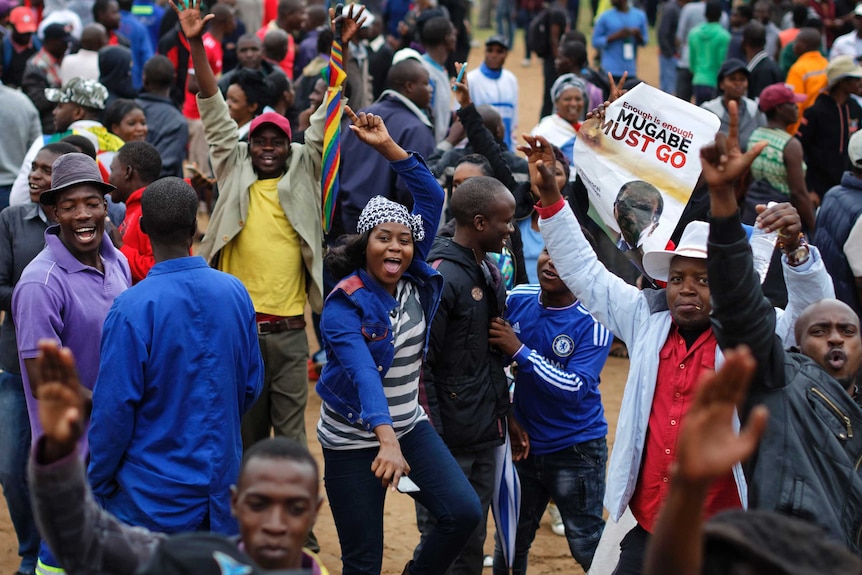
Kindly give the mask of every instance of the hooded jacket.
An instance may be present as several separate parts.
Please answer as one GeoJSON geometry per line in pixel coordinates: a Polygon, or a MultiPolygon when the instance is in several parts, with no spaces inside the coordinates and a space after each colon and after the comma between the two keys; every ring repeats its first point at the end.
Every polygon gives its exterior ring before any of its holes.
{"type": "Polygon", "coordinates": [[[420,398],[424,398],[426,411],[435,427],[451,451],[475,451],[502,444],[507,424],[504,419],[510,411],[507,379],[503,370],[506,358],[500,351],[490,346],[487,332],[492,318],[502,317],[505,303],[505,288],[497,267],[487,257],[481,266],[477,264],[471,249],[463,247],[450,238],[437,237],[428,256],[428,262],[443,275],[444,283],[440,304],[431,326],[430,340],[423,372],[420,398]]]}
{"type": "Polygon", "coordinates": [[[847,149],[850,137],[859,128],[862,117],[862,108],[850,96],[843,105],[839,105],[835,99],[826,92],[818,96],[813,105],[804,112],[804,117],[799,129],[799,136],[803,145],[804,157],[807,166],[806,175],[806,184],[809,191],[813,191],[822,197],[831,187],[840,184],[843,172],[850,168],[847,149]]]}

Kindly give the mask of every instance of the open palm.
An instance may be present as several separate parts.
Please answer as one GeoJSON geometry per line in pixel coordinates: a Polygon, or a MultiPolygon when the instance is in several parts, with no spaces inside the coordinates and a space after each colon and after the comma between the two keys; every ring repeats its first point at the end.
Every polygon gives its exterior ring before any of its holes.
{"type": "Polygon", "coordinates": [[[182,4],[174,0],[170,0],[170,4],[178,16],[179,22],[185,36],[190,39],[200,37],[204,32],[207,22],[214,18],[214,15],[209,14],[204,17],[201,16],[201,12],[202,0],[188,0],[182,4]]]}

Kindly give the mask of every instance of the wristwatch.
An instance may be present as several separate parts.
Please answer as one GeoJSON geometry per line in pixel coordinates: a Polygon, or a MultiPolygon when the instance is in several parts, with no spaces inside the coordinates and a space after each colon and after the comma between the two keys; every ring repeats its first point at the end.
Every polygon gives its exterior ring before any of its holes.
{"type": "Polygon", "coordinates": [[[804,237],[800,237],[797,248],[786,254],[788,264],[792,267],[796,267],[808,261],[810,254],[810,249],[804,237]]]}

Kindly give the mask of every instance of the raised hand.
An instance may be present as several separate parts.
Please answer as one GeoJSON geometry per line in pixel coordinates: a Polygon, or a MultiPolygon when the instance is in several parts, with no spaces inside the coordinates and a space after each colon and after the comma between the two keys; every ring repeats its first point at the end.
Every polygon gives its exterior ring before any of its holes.
{"type": "Polygon", "coordinates": [[[705,374],[700,379],[694,401],[687,413],[677,443],[677,456],[673,466],[674,478],[695,485],[706,485],[711,481],[730,472],[734,464],[749,457],[755,450],[766,428],[768,413],[764,406],[756,407],[750,414],[747,423],[737,436],[732,425],[734,410],[743,401],[756,368],[756,363],[749,349],[743,346],[726,352],[724,365],[718,372],[705,374]]]}
{"type": "Polygon", "coordinates": [[[366,20],[363,14],[365,10],[365,5],[358,8],[352,2],[347,9],[346,13],[342,12],[342,15],[336,16],[334,8],[329,8],[329,13],[331,25],[331,31],[335,34],[337,22],[341,24],[341,38],[342,46],[346,46],[358,32],[366,20]]]}
{"type": "MultiPolygon", "coordinates": [[[[618,82],[614,81],[612,74],[608,71],[608,77],[610,88],[609,97],[606,103],[606,105],[613,102],[628,91],[623,89],[628,76],[628,72],[625,71],[618,82]]],[[[638,34],[641,32],[637,29],[638,34]]]]}
{"type": "Polygon", "coordinates": [[[801,218],[796,208],[788,202],[776,204],[770,207],[761,204],[756,206],[758,214],[754,224],[762,229],[767,233],[777,232],[783,248],[786,254],[796,250],[799,245],[799,235],[802,230],[801,218]]]}
{"type": "Polygon", "coordinates": [[[409,156],[390,136],[382,118],[373,114],[361,112],[357,115],[349,106],[345,106],[344,110],[351,122],[349,129],[363,142],[372,147],[389,161],[396,161],[409,156]]]}
{"type": "Polygon", "coordinates": [[[738,107],[736,101],[730,101],[728,105],[729,121],[729,130],[727,136],[721,133],[717,134],[713,143],[701,149],[700,153],[704,179],[710,188],[729,188],[747,172],[754,160],[768,144],[760,141],[744,154],[740,148],[738,139],[739,123],[738,107]]]}
{"type": "MultiPolygon", "coordinates": [[[[452,87],[453,87],[456,100],[462,109],[468,106],[472,103],[470,91],[469,90],[468,79],[465,73],[461,78],[460,82],[455,79],[452,80],[452,87]]],[[[462,68],[467,64],[455,62],[456,73],[460,73],[462,68]]]]}
{"type": "Polygon", "coordinates": [[[72,352],[67,349],[61,349],[56,341],[43,340],[39,342],[40,354],[37,360],[38,381],[36,382],[37,396],[39,400],[38,411],[45,439],[44,463],[57,460],[72,452],[83,433],[86,405],[84,389],[80,384],[72,352]]]}
{"type": "Polygon", "coordinates": [[[204,32],[207,22],[214,18],[214,14],[209,14],[202,18],[201,15],[201,8],[203,4],[203,0],[169,0],[169,3],[177,14],[184,35],[189,39],[199,38],[204,32]]]}
{"type": "Polygon", "coordinates": [[[552,147],[544,137],[525,134],[521,135],[527,145],[518,147],[527,157],[531,183],[539,190],[542,206],[547,207],[556,203],[562,197],[556,182],[555,173],[556,161],[552,147]]]}

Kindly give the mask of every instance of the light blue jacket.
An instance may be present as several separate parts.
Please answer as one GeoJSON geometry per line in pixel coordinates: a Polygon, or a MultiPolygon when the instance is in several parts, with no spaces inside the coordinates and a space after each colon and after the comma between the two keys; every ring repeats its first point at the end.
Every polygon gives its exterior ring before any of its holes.
{"type": "MultiPolygon", "coordinates": [[[[667,338],[672,322],[664,290],[640,290],[614,275],[601,264],[584,236],[570,207],[566,205],[561,212],[539,222],[549,253],[562,280],[594,317],[626,344],[630,359],[629,373],[624,391],[608,473],[604,504],[614,521],[618,521],[626,509],[635,489],[640,468],[659,365],[659,353],[667,338]]],[[[811,303],[834,296],[832,281],[816,248],[812,247],[810,264],[791,269],[782,259],[788,294],[787,310],[777,309],[776,332],[787,347],[794,344],[793,326],[799,314],[811,303]]],[[[734,473],[743,507],[747,502],[747,488],[741,469],[737,464],[734,473]]],[[[723,356],[716,345],[716,370],[722,364],[723,356]]]]}

